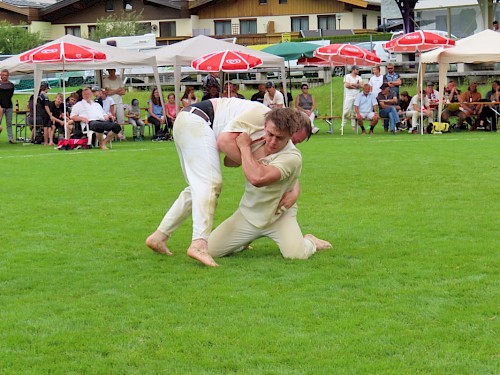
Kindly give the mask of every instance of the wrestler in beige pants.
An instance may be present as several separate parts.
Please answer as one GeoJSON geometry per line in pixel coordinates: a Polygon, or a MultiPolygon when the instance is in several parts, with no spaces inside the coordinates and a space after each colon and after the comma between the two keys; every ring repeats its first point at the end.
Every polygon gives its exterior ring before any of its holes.
{"type": "Polygon", "coordinates": [[[268,237],[277,243],[284,258],[295,259],[306,259],[313,255],[316,251],[316,246],[309,240],[303,237],[302,233],[297,221],[297,206],[293,205],[289,210],[285,211],[279,219],[264,228],[259,228],[253,225],[246,220],[239,209],[230,217],[221,224],[211,233],[208,243],[208,252],[213,257],[222,257],[232,253],[240,251],[244,247],[253,241],[261,237],[268,237]]]}

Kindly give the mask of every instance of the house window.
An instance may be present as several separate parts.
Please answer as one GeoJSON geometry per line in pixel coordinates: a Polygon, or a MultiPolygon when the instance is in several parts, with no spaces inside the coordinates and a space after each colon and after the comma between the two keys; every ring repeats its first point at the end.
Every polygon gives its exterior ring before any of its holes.
{"type": "Polygon", "coordinates": [[[267,0],[259,0],[259,5],[267,5],[267,0]]]}
{"type": "Polygon", "coordinates": [[[132,1],[133,0],[123,0],[123,9],[126,11],[131,11],[133,10],[132,1]]]}
{"type": "Polygon", "coordinates": [[[318,16],[318,28],[322,30],[335,30],[336,28],[336,16],[334,15],[326,15],[322,16],[318,16]]]}
{"type": "Polygon", "coordinates": [[[88,25],[88,35],[90,39],[95,33],[97,29],[97,26],[95,25],[88,25]]]}
{"type": "Polygon", "coordinates": [[[362,17],[362,29],[367,29],[367,15],[363,14],[362,17]]]}
{"type": "Polygon", "coordinates": [[[279,4],[286,4],[289,2],[286,0],[279,0],[279,4]]]}
{"type": "Polygon", "coordinates": [[[174,22],[161,22],[159,23],[160,29],[160,37],[175,37],[176,35],[176,23],[174,22]]]}
{"type": "Polygon", "coordinates": [[[306,15],[302,17],[292,17],[291,20],[291,31],[294,32],[298,32],[301,30],[309,30],[309,19],[306,15]]]}
{"type": "Polygon", "coordinates": [[[215,35],[231,35],[231,21],[214,21],[215,31],[215,35]]]}
{"type": "Polygon", "coordinates": [[[77,37],[81,37],[81,30],[80,26],[66,26],[65,29],[65,34],[68,35],[72,35],[77,37]]]}
{"type": "Polygon", "coordinates": [[[240,20],[240,33],[243,34],[256,34],[257,32],[257,22],[256,18],[251,20],[240,20]]]}
{"type": "Polygon", "coordinates": [[[106,0],[105,3],[105,11],[108,12],[113,12],[114,10],[114,1],[112,0],[106,0]]]}

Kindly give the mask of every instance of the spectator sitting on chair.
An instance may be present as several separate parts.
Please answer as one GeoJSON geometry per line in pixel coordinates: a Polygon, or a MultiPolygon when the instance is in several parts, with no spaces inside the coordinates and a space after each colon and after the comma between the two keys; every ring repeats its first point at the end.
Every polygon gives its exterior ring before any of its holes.
{"type": "Polygon", "coordinates": [[[438,91],[434,89],[434,83],[429,81],[426,86],[425,93],[425,94],[429,100],[430,105],[431,104],[439,102],[440,96],[439,92],[438,91]]]}
{"type": "Polygon", "coordinates": [[[390,90],[388,83],[383,83],[379,90],[381,90],[377,96],[377,100],[380,108],[379,113],[380,117],[385,117],[389,119],[389,127],[391,132],[395,133],[396,131],[401,125],[398,112],[396,108],[398,100],[390,90]]]}
{"type": "Polygon", "coordinates": [[[319,131],[319,128],[314,126],[314,122],[316,106],[316,102],[313,95],[309,93],[307,84],[302,84],[301,88],[302,92],[301,94],[297,95],[295,105],[298,110],[302,112],[307,116],[308,116],[311,122],[312,129],[312,133],[315,134],[319,131]]]}
{"type": "MultiPolygon", "coordinates": [[[[492,104],[488,105],[484,105],[480,115],[480,119],[479,126],[484,126],[486,131],[497,131],[497,113],[492,109],[495,109],[495,105],[492,104]],[[488,122],[488,118],[491,119],[491,128],[488,123],[488,122]]],[[[488,102],[500,102],[500,81],[496,80],[492,84],[492,89],[485,94],[484,100],[488,102]]],[[[496,109],[498,113],[498,105],[496,109]]]]}
{"type": "Polygon", "coordinates": [[[102,104],[104,111],[108,116],[110,121],[116,121],[117,117],[116,116],[116,104],[111,96],[109,96],[107,90],[102,88],[101,92],[102,104]]]}
{"type": "Polygon", "coordinates": [[[50,102],[49,107],[52,114],[50,118],[53,124],[58,131],[60,136],[63,134],[68,140],[72,132],[74,122],[64,113],[64,97],[62,93],[58,93],[54,101],[50,102]],[[64,129],[65,121],[66,123],[66,129],[64,129]]]}
{"type": "Polygon", "coordinates": [[[399,117],[402,121],[402,128],[409,127],[407,128],[411,128],[411,123],[410,119],[407,118],[406,113],[409,107],[410,102],[412,98],[408,93],[407,91],[404,91],[400,93],[400,98],[398,102],[397,108],[399,117]],[[403,122],[409,123],[406,127],[404,123],[403,122]]]}
{"type": "Polygon", "coordinates": [[[89,129],[97,133],[100,141],[100,149],[107,150],[107,143],[113,138],[116,133],[120,139],[124,137],[120,135],[121,127],[118,123],[109,120],[109,116],[104,111],[100,105],[92,100],[92,92],[89,87],[82,90],[83,99],[74,105],[71,112],[71,119],[74,121],[80,121],[88,124],[89,129]],[[107,136],[103,139],[102,134],[107,131],[107,136]]]}
{"type": "MultiPolygon", "coordinates": [[[[461,92],[457,87],[455,81],[450,80],[448,85],[445,89],[445,97],[447,97],[445,101],[445,108],[441,115],[441,122],[449,122],[449,118],[452,116],[457,116],[461,113],[460,108],[460,103],[461,99],[460,96],[461,92]]],[[[459,126],[460,128],[463,122],[459,120],[459,126]]]]}
{"type": "Polygon", "coordinates": [[[165,110],[167,121],[164,131],[165,135],[170,134],[173,128],[173,124],[176,118],[177,114],[177,106],[174,93],[170,93],[167,97],[167,103],[165,103],[165,110]]]}
{"type": "Polygon", "coordinates": [[[468,86],[468,90],[462,94],[462,98],[460,106],[461,108],[461,113],[459,114],[459,118],[464,120],[471,126],[470,130],[472,131],[476,129],[479,123],[479,116],[482,110],[483,104],[468,104],[471,102],[480,102],[482,98],[481,94],[477,90],[477,83],[472,83],[468,86]]]}
{"type": "Polygon", "coordinates": [[[276,88],[273,82],[270,81],[266,83],[266,87],[267,91],[264,97],[264,99],[263,104],[272,109],[277,108],[282,108],[285,106],[283,94],[279,91],[276,88]]]}
{"type": "Polygon", "coordinates": [[[195,95],[195,91],[193,86],[187,86],[183,95],[181,99],[181,104],[183,108],[195,103],[199,102],[198,101],[195,95]]]}
{"type": "Polygon", "coordinates": [[[240,98],[241,99],[245,99],[244,95],[243,95],[238,92],[239,90],[239,89],[238,85],[232,83],[231,85],[230,83],[231,97],[232,95],[232,98],[234,93],[234,97],[240,98]]]}
{"type": "Polygon", "coordinates": [[[126,115],[130,124],[132,125],[133,137],[134,142],[137,141],[143,141],[144,135],[145,124],[140,116],[140,110],[139,103],[138,99],[133,99],[130,106],[127,107],[126,115]],[[138,129],[140,132],[138,137],[138,129]]]}
{"type": "Polygon", "coordinates": [[[420,122],[420,118],[423,117],[424,120],[432,118],[432,110],[429,106],[429,100],[424,89],[420,92],[416,94],[411,100],[406,113],[407,117],[412,120],[411,121],[412,126],[407,133],[416,133],[420,122]],[[422,97],[424,98],[423,103],[422,102],[422,97]]]}
{"type": "Polygon", "coordinates": [[[257,102],[263,103],[265,94],[266,92],[266,86],[263,84],[259,84],[258,87],[258,92],[252,95],[251,100],[252,101],[259,101],[257,102]]]}
{"type": "Polygon", "coordinates": [[[366,132],[363,124],[363,120],[366,119],[371,120],[369,134],[374,134],[374,129],[377,124],[379,119],[378,108],[378,103],[376,98],[371,92],[371,86],[368,84],[363,84],[363,91],[357,94],[355,98],[354,103],[355,114],[358,125],[362,130],[362,135],[366,134],[366,132]]]}
{"type": "Polygon", "coordinates": [[[162,106],[160,98],[160,93],[156,87],[152,90],[150,98],[148,102],[148,122],[154,125],[154,130],[155,137],[161,133],[161,127],[166,123],[166,119],[163,106],[162,106]]]}

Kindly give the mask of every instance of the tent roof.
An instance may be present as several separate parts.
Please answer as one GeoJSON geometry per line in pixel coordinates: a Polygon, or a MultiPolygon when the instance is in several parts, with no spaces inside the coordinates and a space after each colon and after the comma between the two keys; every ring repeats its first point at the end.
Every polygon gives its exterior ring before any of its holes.
{"type": "Polygon", "coordinates": [[[207,54],[227,50],[237,50],[261,58],[263,62],[263,67],[280,67],[284,66],[284,59],[280,57],[271,54],[256,50],[240,45],[230,43],[202,35],[201,35],[180,42],[147,52],[151,56],[156,56],[158,66],[190,66],[192,61],[207,54]]]}
{"type": "MultiPolygon", "coordinates": [[[[38,67],[44,71],[99,70],[109,68],[113,68],[117,69],[135,67],[149,67],[156,66],[156,60],[154,56],[106,45],[69,35],[66,35],[43,45],[49,45],[60,42],[68,42],[85,46],[90,47],[106,54],[106,60],[89,62],[68,62],[63,65],[62,63],[37,63],[38,67]]],[[[10,73],[28,73],[35,71],[35,63],[21,63],[19,59],[20,55],[16,55],[0,62],[0,69],[8,69],[10,73]]]]}
{"type": "Polygon", "coordinates": [[[500,62],[500,50],[492,47],[500,45],[500,33],[488,29],[463,39],[457,41],[455,47],[449,48],[441,48],[425,53],[421,54],[421,62],[426,64],[431,63],[473,63],[496,62],[500,62]]]}

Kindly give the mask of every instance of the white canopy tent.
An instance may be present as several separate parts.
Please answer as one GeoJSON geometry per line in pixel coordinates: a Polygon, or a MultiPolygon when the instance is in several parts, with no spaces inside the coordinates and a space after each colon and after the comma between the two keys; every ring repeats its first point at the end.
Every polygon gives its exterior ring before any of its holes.
{"type": "MultiPolygon", "coordinates": [[[[58,42],[67,42],[92,48],[106,54],[106,59],[98,61],[54,63],[34,63],[30,62],[26,63],[20,61],[19,55],[13,56],[5,60],[0,62],[0,69],[8,69],[10,74],[21,73],[34,73],[34,97],[38,95],[43,73],[46,72],[53,72],[83,70],[121,69],[135,67],[148,67],[152,68],[157,88],[161,92],[160,82],[158,72],[156,59],[154,56],[110,46],[69,35],[61,37],[44,45],[51,45],[58,42]]],[[[35,122],[37,116],[33,116],[35,122]]]]}
{"type": "MultiPolygon", "coordinates": [[[[500,33],[490,30],[485,30],[471,36],[457,41],[455,47],[449,48],[441,48],[425,53],[421,54],[422,71],[425,73],[426,64],[439,64],[439,89],[441,97],[443,97],[449,65],[451,63],[477,63],[500,62],[500,37],[500,33]]],[[[438,116],[441,116],[443,103],[440,100],[438,116]]]]}
{"type": "Polygon", "coordinates": [[[232,50],[239,51],[261,58],[263,62],[262,67],[280,68],[282,83],[286,94],[286,75],[284,59],[278,56],[248,48],[241,45],[231,43],[206,36],[201,35],[180,42],[147,52],[151,56],[155,56],[157,61],[158,66],[174,66],[174,74],[175,94],[176,98],[180,98],[181,67],[185,66],[190,66],[192,61],[207,54],[227,50],[232,50]]]}

